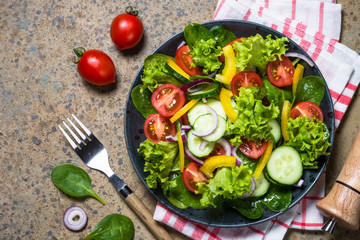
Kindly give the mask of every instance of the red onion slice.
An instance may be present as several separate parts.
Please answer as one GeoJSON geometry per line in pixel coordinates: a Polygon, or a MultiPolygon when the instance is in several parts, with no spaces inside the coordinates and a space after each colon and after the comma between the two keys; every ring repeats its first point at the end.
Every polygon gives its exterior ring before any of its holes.
{"type": "Polygon", "coordinates": [[[208,86],[213,82],[211,79],[199,79],[192,82],[188,83],[181,87],[181,90],[184,92],[192,93],[195,92],[200,91],[204,89],[208,86]]]}
{"type": "Polygon", "coordinates": [[[256,183],[254,177],[252,177],[251,180],[251,189],[250,187],[251,193],[247,193],[249,192],[243,194],[243,195],[237,197],[240,199],[242,199],[247,198],[252,196],[256,188],[256,183]]]}
{"type": "Polygon", "coordinates": [[[187,136],[184,130],[181,130],[181,137],[184,144],[187,143],[187,136]]]}
{"type": "Polygon", "coordinates": [[[236,165],[239,166],[242,164],[242,161],[240,157],[238,156],[237,151],[237,147],[233,147],[231,153],[231,155],[236,157],[236,165]]]}
{"type": "Polygon", "coordinates": [[[70,230],[74,231],[78,231],[82,230],[85,226],[87,222],[87,216],[84,210],[80,207],[76,206],[72,206],[72,207],[67,208],[64,214],[63,219],[65,226],[70,230]]]}
{"type": "Polygon", "coordinates": [[[216,112],[213,108],[209,107],[208,108],[209,113],[213,116],[213,124],[207,131],[203,132],[199,132],[195,130],[191,133],[194,135],[200,137],[205,137],[209,135],[214,132],[217,127],[218,123],[218,116],[216,112]]]}
{"type": "Polygon", "coordinates": [[[300,188],[298,187],[302,187],[302,186],[304,182],[304,181],[305,180],[301,179],[296,183],[292,185],[292,186],[300,188]]]}
{"type": "Polygon", "coordinates": [[[221,144],[220,145],[224,148],[225,152],[225,155],[230,156],[232,155],[232,147],[230,143],[227,139],[223,138],[222,138],[220,139],[215,143],[221,144]]]}
{"type": "Polygon", "coordinates": [[[173,136],[169,135],[165,137],[166,140],[170,142],[177,142],[178,140],[176,136],[173,136]]]}
{"type": "Polygon", "coordinates": [[[193,128],[189,125],[182,125],[181,128],[181,130],[186,131],[188,131],[192,129],[193,128]]]}
{"type": "Polygon", "coordinates": [[[178,49],[187,43],[184,41],[182,41],[177,48],[178,49]]]}
{"type": "Polygon", "coordinates": [[[294,57],[299,58],[303,60],[308,63],[309,66],[312,67],[314,66],[314,62],[303,54],[295,52],[289,52],[285,53],[285,56],[288,57],[294,57]]]}
{"type": "Polygon", "coordinates": [[[193,162],[194,162],[199,165],[201,166],[203,165],[203,161],[195,156],[191,153],[187,146],[185,146],[185,154],[187,157],[188,158],[193,162]]]}
{"type": "Polygon", "coordinates": [[[207,141],[203,140],[202,141],[199,147],[200,150],[204,150],[206,146],[208,143],[207,141]]]}

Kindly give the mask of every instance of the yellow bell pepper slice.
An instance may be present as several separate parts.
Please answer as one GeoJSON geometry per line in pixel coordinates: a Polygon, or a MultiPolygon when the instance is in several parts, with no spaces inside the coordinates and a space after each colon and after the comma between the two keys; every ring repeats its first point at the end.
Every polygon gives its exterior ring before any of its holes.
{"type": "Polygon", "coordinates": [[[184,145],[182,140],[181,133],[180,131],[177,131],[177,135],[179,150],[179,158],[180,162],[179,164],[180,172],[183,172],[184,168],[185,160],[184,145]]]}
{"type": "Polygon", "coordinates": [[[223,70],[221,74],[217,74],[214,79],[229,86],[233,78],[236,73],[236,60],[234,51],[232,45],[226,45],[222,50],[224,55],[225,61],[225,65],[223,70]]]}
{"type": "Polygon", "coordinates": [[[219,95],[221,104],[226,114],[231,122],[234,123],[236,120],[238,116],[231,103],[231,98],[233,95],[233,94],[230,90],[223,88],[222,88],[219,95]]]}
{"type": "Polygon", "coordinates": [[[211,178],[213,177],[213,172],[216,168],[223,167],[232,167],[236,165],[236,157],[234,156],[218,155],[220,156],[214,156],[209,158],[204,161],[204,163],[199,169],[206,177],[211,178]]]}
{"type": "Polygon", "coordinates": [[[287,122],[290,117],[291,105],[290,101],[286,100],[284,102],[282,111],[281,116],[281,130],[283,138],[285,141],[289,141],[290,140],[290,136],[288,132],[286,130],[287,126],[287,122]]]}
{"type": "Polygon", "coordinates": [[[200,99],[194,99],[190,101],[185,105],[177,112],[170,118],[170,121],[173,123],[177,120],[183,115],[197,103],[200,99]]]}
{"type": "Polygon", "coordinates": [[[261,173],[266,165],[269,159],[272,152],[274,143],[273,140],[270,139],[268,142],[267,148],[266,149],[262,156],[261,156],[259,161],[257,165],[254,173],[254,177],[257,178],[258,178],[261,173]]]}
{"type": "Polygon", "coordinates": [[[304,72],[304,68],[303,65],[299,64],[297,64],[297,65],[294,72],[292,87],[292,91],[293,95],[295,95],[298,83],[303,77],[304,72]]]}

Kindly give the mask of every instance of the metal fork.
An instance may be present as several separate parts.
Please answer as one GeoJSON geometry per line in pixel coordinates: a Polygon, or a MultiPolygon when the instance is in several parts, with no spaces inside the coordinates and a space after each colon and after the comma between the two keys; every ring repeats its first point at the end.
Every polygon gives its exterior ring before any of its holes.
{"type": "Polygon", "coordinates": [[[89,129],[85,127],[83,123],[76,117],[72,113],[72,117],[74,118],[81,130],[68,118],[65,119],[70,123],[71,127],[64,121],[61,121],[72,137],[72,139],[68,134],[61,126],[60,123],[58,126],[63,134],[77,154],[88,167],[101,171],[108,177],[127,204],[132,209],[148,228],[153,235],[158,239],[165,240],[173,239],[169,233],[160,224],[160,223],[154,220],[151,213],[126,184],[126,183],[113,172],[109,164],[107,151],[103,144],[99,141],[89,129]]]}

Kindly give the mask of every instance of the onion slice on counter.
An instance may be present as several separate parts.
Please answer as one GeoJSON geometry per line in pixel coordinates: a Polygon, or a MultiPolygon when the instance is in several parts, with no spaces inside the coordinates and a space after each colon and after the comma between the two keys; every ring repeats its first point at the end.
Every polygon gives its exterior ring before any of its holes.
{"type": "Polygon", "coordinates": [[[299,58],[303,60],[308,63],[310,67],[313,67],[314,66],[314,62],[303,54],[295,52],[289,52],[285,53],[285,56],[288,57],[294,57],[299,58]]]}
{"type": "Polygon", "coordinates": [[[213,82],[211,79],[199,79],[192,82],[186,84],[181,87],[181,90],[184,92],[192,93],[195,92],[200,91],[204,89],[208,86],[213,82]]]}
{"type": "Polygon", "coordinates": [[[253,176],[251,179],[251,193],[246,193],[240,196],[238,196],[238,199],[242,199],[247,198],[252,196],[256,188],[256,184],[255,179],[253,176]]]}
{"type": "Polygon", "coordinates": [[[227,156],[231,156],[232,154],[232,147],[230,143],[227,139],[223,138],[220,138],[216,143],[220,144],[224,149],[225,151],[225,155],[227,156]]]}
{"type": "Polygon", "coordinates": [[[237,151],[237,147],[233,147],[231,151],[231,155],[236,157],[236,165],[239,166],[242,164],[242,161],[240,157],[238,156],[237,151]]]}
{"type": "Polygon", "coordinates": [[[203,160],[200,159],[193,155],[190,151],[186,145],[185,147],[185,151],[184,149],[185,154],[191,161],[196,163],[197,164],[201,166],[203,165],[203,160]]]}
{"type": "Polygon", "coordinates": [[[70,230],[74,231],[78,231],[82,230],[85,226],[87,222],[87,216],[84,210],[80,207],[76,206],[73,206],[66,209],[64,214],[63,219],[65,226],[70,230]]]}
{"type": "Polygon", "coordinates": [[[209,107],[208,106],[208,110],[211,115],[212,115],[213,119],[213,124],[207,131],[203,132],[199,132],[195,130],[191,133],[194,135],[200,137],[204,137],[208,136],[216,130],[218,123],[218,116],[216,112],[213,108],[209,107]]]}

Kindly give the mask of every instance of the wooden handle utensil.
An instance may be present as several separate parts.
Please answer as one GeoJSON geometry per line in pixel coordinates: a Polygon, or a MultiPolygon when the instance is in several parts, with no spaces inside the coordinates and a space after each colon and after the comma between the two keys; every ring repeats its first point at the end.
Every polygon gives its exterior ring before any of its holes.
{"type": "Polygon", "coordinates": [[[360,131],[355,140],[345,163],[333,187],[325,198],[317,203],[317,207],[321,214],[330,219],[325,225],[323,229],[331,234],[334,229],[335,223],[345,228],[353,230],[359,229],[360,213],[360,131]]]}

